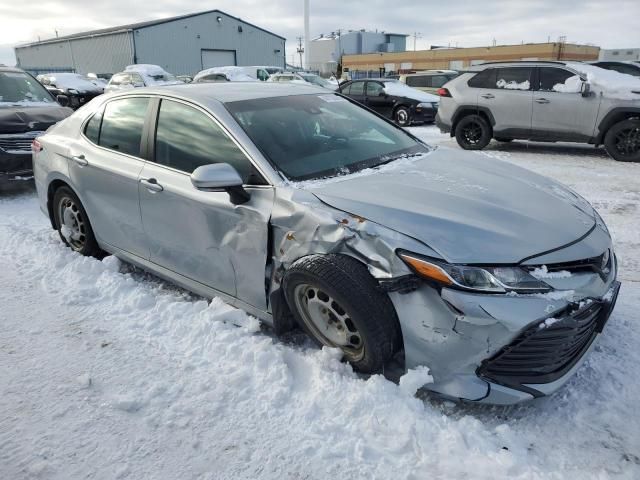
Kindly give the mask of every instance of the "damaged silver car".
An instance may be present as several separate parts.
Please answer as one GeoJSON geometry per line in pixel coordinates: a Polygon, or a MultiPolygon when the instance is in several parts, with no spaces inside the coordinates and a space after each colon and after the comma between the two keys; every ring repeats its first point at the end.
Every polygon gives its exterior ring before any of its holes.
{"type": "Polygon", "coordinates": [[[281,333],[300,325],[318,343],[340,348],[356,370],[367,373],[383,372],[390,362],[401,362],[404,369],[427,365],[435,381],[425,387],[449,398],[508,405],[548,394],[559,388],[579,366],[604,328],[619,291],[616,259],[606,225],[587,201],[557,182],[498,160],[482,159],[468,152],[434,149],[392,123],[344,97],[315,87],[302,85],[230,83],[171,86],[99,97],[34,141],[34,171],[41,207],[66,245],[86,256],[106,251],[206,297],[217,296],[261,319],[281,333]]]}

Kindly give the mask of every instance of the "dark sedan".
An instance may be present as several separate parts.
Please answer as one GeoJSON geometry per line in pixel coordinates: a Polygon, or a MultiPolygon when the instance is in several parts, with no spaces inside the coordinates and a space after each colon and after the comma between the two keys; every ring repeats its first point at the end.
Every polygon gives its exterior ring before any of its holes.
{"type": "Polygon", "coordinates": [[[608,70],[612,70],[621,73],[631,75],[636,77],[640,77],[640,62],[632,61],[598,61],[596,62],[592,62],[592,65],[608,70]]]}
{"type": "Polygon", "coordinates": [[[68,106],[75,110],[104,92],[104,86],[100,86],[93,82],[88,78],[76,73],[52,73],[38,75],[37,79],[51,92],[54,97],[61,95],[68,97],[68,106]]]}
{"type": "Polygon", "coordinates": [[[32,174],[32,161],[31,148],[33,140],[58,121],[69,116],[74,111],[58,104],[49,92],[31,75],[17,68],[0,67],[0,183],[12,180],[30,178],[32,174]]]}
{"type": "Polygon", "coordinates": [[[407,126],[413,123],[434,123],[440,97],[429,94],[407,86],[396,79],[378,79],[354,80],[340,85],[339,92],[349,97],[382,115],[392,119],[400,126],[407,126]]]}

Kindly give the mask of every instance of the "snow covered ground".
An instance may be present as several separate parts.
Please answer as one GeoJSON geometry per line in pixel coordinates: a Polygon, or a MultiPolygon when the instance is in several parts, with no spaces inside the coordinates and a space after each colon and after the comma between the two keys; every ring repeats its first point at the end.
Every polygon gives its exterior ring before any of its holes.
{"type": "MultiPolygon", "coordinates": [[[[397,385],[379,376],[359,378],[329,350],[318,350],[296,337],[287,343],[275,339],[245,314],[216,300],[208,302],[108,257],[101,261],[81,257],[64,248],[38,209],[33,187],[15,187],[0,196],[0,479],[328,479],[511,478],[515,479],[640,478],[640,327],[640,164],[621,164],[591,147],[518,143],[491,145],[485,152],[474,153],[480,162],[489,155],[562,180],[595,204],[608,224],[616,241],[623,285],[618,305],[595,351],[566,387],[553,396],[521,406],[504,408],[457,405],[411,396],[412,377],[397,385]]],[[[434,127],[417,127],[412,132],[443,148],[459,148],[446,136],[440,135],[434,127]]]]}

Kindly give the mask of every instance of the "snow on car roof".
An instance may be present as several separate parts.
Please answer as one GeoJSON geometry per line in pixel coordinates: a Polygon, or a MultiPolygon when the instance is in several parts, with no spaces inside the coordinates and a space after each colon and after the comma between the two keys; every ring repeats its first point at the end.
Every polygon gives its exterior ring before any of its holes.
{"type": "Polygon", "coordinates": [[[245,73],[247,68],[262,68],[260,67],[249,67],[227,66],[222,67],[214,67],[203,70],[197,73],[193,78],[194,82],[205,76],[213,74],[222,74],[226,76],[230,81],[257,81],[257,79],[250,76],[245,73]]]}
{"type": "Polygon", "coordinates": [[[594,65],[577,62],[565,62],[566,66],[586,76],[587,81],[593,86],[602,91],[603,95],[612,98],[634,100],[640,100],[640,78],[612,70],[603,69],[594,65]]]}
{"type": "Polygon", "coordinates": [[[59,88],[75,89],[80,90],[96,90],[98,89],[95,84],[85,77],[80,74],[74,73],[49,73],[38,76],[47,77],[59,88]]]}

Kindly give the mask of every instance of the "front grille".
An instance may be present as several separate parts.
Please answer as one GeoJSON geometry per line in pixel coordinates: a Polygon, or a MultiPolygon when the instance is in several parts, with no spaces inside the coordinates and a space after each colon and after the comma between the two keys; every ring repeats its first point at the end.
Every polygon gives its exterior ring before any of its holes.
{"type": "MultiPolygon", "coordinates": [[[[550,264],[545,265],[549,272],[567,271],[571,273],[586,272],[593,272],[598,274],[605,280],[610,272],[614,256],[609,249],[602,254],[596,257],[569,262],[550,264]]],[[[530,267],[530,270],[532,270],[539,267],[530,267]]]]}
{"type": "Polygon", "coordinates": [[[558,379],[571,369],[588,348],[602,327],[603,319],[601,313],[603,306],[602,302],[590,301],[591,303],[573,312],[568,312],[565,317],[540,322],[524,331],[516,339],[490,359],[484,361],[478,370],[478,374],[498,383],[510,386],[526,384],[548,383],[558,379]]]}
{"type": "Polygon", "coordinates": [[[33,132],[29,132],[18,134],[6,134],[0,135],[0,149],[10,152],[31,152],[31,145],[34,138],[44,133],[40,131],[33,132]]]}

